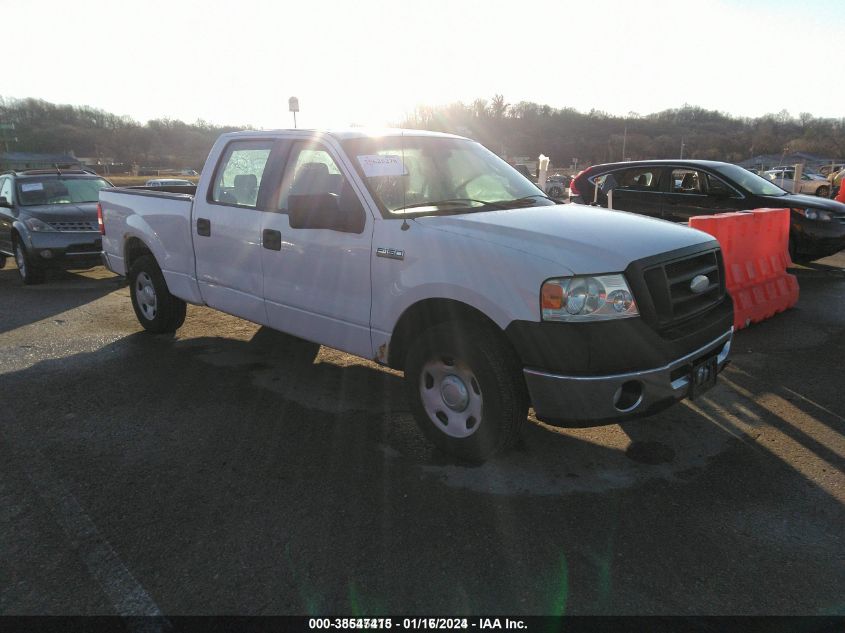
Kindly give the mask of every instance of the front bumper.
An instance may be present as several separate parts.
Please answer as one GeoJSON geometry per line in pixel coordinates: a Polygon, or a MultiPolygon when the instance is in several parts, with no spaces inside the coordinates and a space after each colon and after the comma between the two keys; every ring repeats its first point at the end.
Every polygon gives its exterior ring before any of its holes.
{"type": "Polygon", "coordinates": [[[573,376],[559,375],[531,369],[524,369],[524,375],[537,418],[551,424],[561,426],[590,423],[597,424],[617,422],[654,413],[686,397],[690,393],[692,365],[696,362],[715,355],[717,359],[717,370],[721,371],[726,366],[733,336],[733,327],[730,330],[694,352],[656,369],[604,376],[573,376]]]}
{"type": "Polygon", "coordinates": [[[836,217],[828,221],[808,220],[793,212],[792,232],[798,252],[818,258],[834,254],[845,248],[845,218],[836,217]]]}
{"type": "Polygon", "coordinates": [[[28,235],[28,249],[32,257],[43,265],[56,264],[72,265],[76,263],[89,262],[99,262],[102,248],[102,240],[99,231],[36,232],[32,231],[28,235]]]}

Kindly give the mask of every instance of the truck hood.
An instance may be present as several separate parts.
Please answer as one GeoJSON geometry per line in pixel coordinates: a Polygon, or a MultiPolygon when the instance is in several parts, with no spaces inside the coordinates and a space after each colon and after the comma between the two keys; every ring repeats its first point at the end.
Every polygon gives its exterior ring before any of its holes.
{"type": "Polygon", "coordinates": [[[571,273],[580,274],[621,272],[634,260],[706,242],[715,239],[709,235],[682,225],[629,213],[573,204],[478,212],[459,215],[417,217],[416,222],[424,227],[454,233],[468,238],[481,240],[551,261],[568,268],[571,273]]]}

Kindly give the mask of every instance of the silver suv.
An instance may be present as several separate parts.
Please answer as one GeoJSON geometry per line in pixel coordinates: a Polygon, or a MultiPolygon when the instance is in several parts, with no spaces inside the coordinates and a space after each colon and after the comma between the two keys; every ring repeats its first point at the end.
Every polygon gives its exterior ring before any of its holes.
{"type": "Polygon", "coordinates": [[[44,282],[46,269],[50,266],[72,267],[98,264],[101,242],[97,213],[99,190],[113,186],[109,181],[93,173],[81,170],[61,170],[57,169],[8,172],[0,175],[0,268],[5,264],[6,256],[14,256],[21,278],[25,284],[38,284],[44,282]]]}

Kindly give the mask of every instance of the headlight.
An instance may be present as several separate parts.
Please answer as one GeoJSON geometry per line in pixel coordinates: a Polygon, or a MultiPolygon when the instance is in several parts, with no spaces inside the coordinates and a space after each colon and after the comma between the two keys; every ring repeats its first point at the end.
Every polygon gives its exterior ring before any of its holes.
{"type": "Polygon", "coordinates": [[[24,224],[31,230],[35,232],[55,231],[55,229],[45,222],[37,218],[32,217],[24,220],[24,224]]]}
{"type": "Polygon", "coordinates": [[[829,221],[832,219],[830,212],[822,210],[808,208],[806,209],[795,209],[795,211],[810,220],[829,221]]]}
{"type": "Polygon", "coordinates": [[[605,320],[638,316],[639,314],[634,298],[622,274],[598,276],[580,276],[550,279],[543,284],[541,291],[542,320],[547,321],[568,321],[605,320]]]}

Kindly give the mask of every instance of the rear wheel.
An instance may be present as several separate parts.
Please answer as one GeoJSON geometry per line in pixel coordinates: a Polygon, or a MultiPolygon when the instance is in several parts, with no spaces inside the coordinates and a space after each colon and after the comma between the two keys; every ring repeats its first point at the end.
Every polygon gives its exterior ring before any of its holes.
{"type": "Polygon", "coordinates": [[[557,198],[562,197],[562,192],[561,188],[554,186],[556,187],[551,187],[549,190],[548,195],[553,198],[557,198]]]}
{"type": "Polygon", "coordinates": [[[482,462],[516,443],[526,422],[528,405],[527,392],[515,356],[493,328],[452,322],[433,327],[425,331],[410,347],[405,365],[406,386],[414,417],[423,434],[439,448],[461,459],[473,462],[482,462]]]}
{"type": "Polygon", "coordinates": [[[6,263],[7,258],[6,255],[2,254],[0,254],[0,269],[4,268],[6,263]]]}
{"type": "Polygon", "coordinates": [[[21,279],[25,285],[34,285],[43,283],[46,277],[44,269],[35,264],[23,245],[19,239],[16,239],[14,245],[15,259],[21,279]]]}
{"type": "Polygon", "coordinates": [[[823,187],[819,187],[816,191],[816,195],[820,197],[828,198],[830,193],[830,188],[826,186],[821,186],[823,187]]]}
{"type": "Polygon", "coordinates": [[[139,322],[146,330],[155,333],[175,332],[184,323],[186,312],[186,303],[170,293],[160,269],[152,255],[142,255],[132,264],[129,274],[129,286],[132,305],[139,322]]]}

